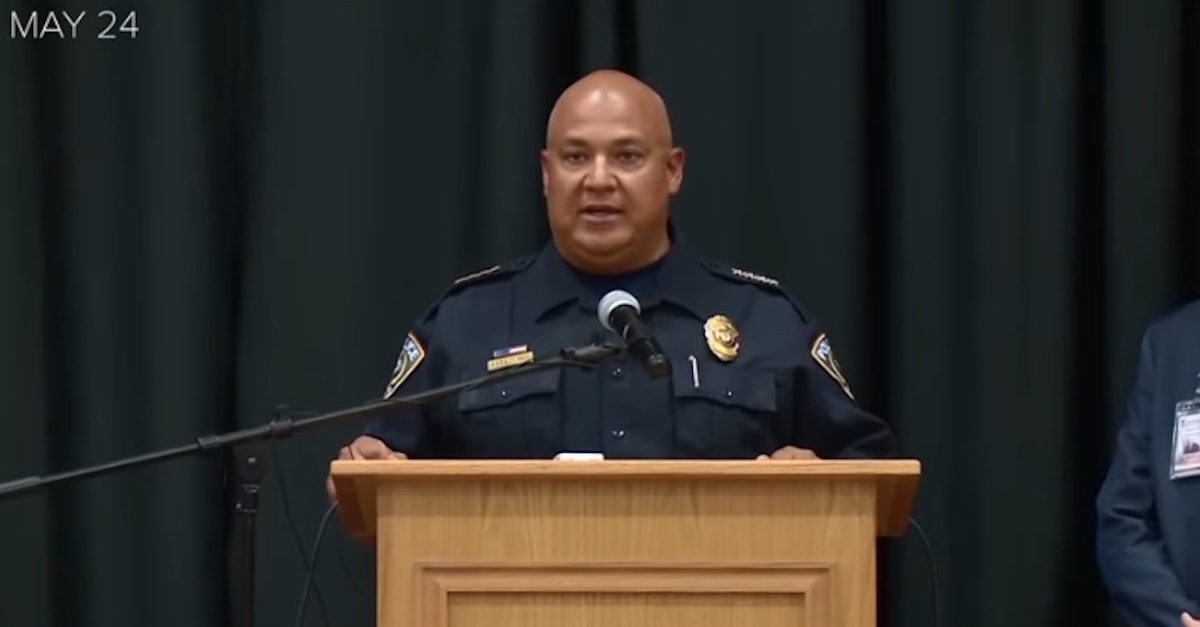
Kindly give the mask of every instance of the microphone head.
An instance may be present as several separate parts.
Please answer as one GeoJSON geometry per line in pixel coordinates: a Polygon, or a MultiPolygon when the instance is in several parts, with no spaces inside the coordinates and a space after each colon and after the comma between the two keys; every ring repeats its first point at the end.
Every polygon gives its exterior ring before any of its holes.
{"type": "Polygon", "coordinates": [[[613,326],[610,320],[611,316],[615,309],[621,306],[631,306],[637,313],[641,314],[640,304],[634,296],[623,290],[612,290],[603,296],[600,300],[598,305],[597,314],[600,321],[603,326],[610,331],[620,333],[613,326]]]}

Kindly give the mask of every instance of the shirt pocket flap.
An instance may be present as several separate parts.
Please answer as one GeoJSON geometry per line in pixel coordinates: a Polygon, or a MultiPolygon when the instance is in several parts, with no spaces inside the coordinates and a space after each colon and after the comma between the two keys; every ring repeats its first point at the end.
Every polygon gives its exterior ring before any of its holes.
{"type": "Polygon", "coordinates": [[[672,376],[674,395],[677,399],[703,399],[724,405],[759,412],[775,412],[777,408],[776,376],[770,371],[731,367],[700,367],[694,372],[689,362],[673,369],[672,376]]]}
{"type": "Polygon", "coordinates": [[[519,401],[533,397],[557,394],[560,385],[561,369],[557,367],[548,367],[543,370],[517,375],[510,379],[492,383],[460,393],[457,405],[459,412],[469,413],[508,406],[519,401]]]}

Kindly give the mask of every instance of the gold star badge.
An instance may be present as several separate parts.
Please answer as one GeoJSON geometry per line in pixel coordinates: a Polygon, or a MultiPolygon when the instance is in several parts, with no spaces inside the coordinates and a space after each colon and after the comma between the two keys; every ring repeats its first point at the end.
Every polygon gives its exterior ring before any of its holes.
{"type": "Polygon", "coordinates": [[[740,347],[738,332],[729,318],[723,315],[715,315],[706,320],[704,327],[704,332],[707,345],[713,355],[723,362],[732,362],[736,357],[740,347]]]}

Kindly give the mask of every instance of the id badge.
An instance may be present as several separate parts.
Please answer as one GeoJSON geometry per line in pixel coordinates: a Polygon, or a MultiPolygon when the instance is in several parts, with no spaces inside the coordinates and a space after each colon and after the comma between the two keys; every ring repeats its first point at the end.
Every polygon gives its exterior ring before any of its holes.
{"type": "Polygon", "coordinates": [[[1200,475],[1200,397],[1194,399],[1180,402],[1176,404],[1174,427],[1173,433],[1170,478],[1174,480],[1200,475]]]}

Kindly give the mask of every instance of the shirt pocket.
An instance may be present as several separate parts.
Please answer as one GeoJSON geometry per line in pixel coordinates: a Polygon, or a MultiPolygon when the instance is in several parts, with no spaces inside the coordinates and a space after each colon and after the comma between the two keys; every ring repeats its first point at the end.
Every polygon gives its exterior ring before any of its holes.
{"type": "Polygon", "coordinates": [[[551,457],[558,452],[557,447],[561,437],[559,397],[562,369],[551,367],[544,370],[517,375],[512,378],[463,392],[458,397],[456,408],[458,415],[454,421],[451,436],[461,457],[476,458],[503,458],[518,459],[551,457]]]}
{"type": "Polygon", "coordinates": [[[777,381],[774,372],[759,369],[719,366],[700,369],[694,374],[690,368],[675,368],[672,375],[676,439],[679,457],[699,459],[744,459],[753,457],[773,444],[774,423],[778,408],[777,381]]]}

